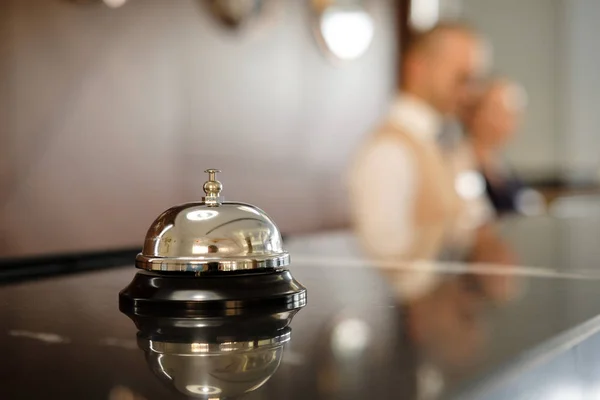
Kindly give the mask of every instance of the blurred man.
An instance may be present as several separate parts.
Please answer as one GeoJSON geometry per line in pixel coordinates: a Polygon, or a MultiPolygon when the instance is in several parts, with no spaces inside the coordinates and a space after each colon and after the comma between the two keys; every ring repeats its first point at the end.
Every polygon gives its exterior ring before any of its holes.
{"type": "Polygon", "coordinates": [[[370,252],[382,257],[393,256],[426,257],[438,247],[444,228],[458,213],[461,202],[454,189],[454,180],[436,143],[436,139],[441,130],[444,117],[456,115],[464,103],[470,100],[472,83],[483,67],[485,56],[483,44],[476,32],[461,24],[442,24],[414,38],[403,59],[401,89],[388,117],[360,152],[351,171],[350,186],[351,205],[356,228],[362,241],[370,252]]]}
{"type": "Polygon", "coordinates": [[[485,187],[488,197],[498,213],[517,212],[526,212],[530,209],[543,207],[540,196],[525,188],[503,161],[501,152],[506,145],[513,137],[517,129],[527,102],[527,96],[524,89],[511,81],[503,79],[497,79],[487,84],[482,95],[469,112],[464,115],[463,121],[467,135],[463,150],[471,151],[474,159],[485,179],[485,187]]]}

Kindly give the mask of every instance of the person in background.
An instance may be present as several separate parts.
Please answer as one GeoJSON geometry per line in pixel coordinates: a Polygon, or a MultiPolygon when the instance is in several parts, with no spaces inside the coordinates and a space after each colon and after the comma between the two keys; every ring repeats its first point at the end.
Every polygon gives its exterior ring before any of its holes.
{"type": "Polygon", "coordinates": [[[414,258],[427,257],[438,248],[446,225],[450,224],[460,211],[461,201],[454,188],[454,179],[436,141],[445,117],[456,115],[464,104],[471,99],[473,83],[485,67],[486,48],[476,31],[460,23],[438,25],[429,31],[416,36],[409,45],[401,66],[401,88],[386,119],[360,150],[350,171],[350,203],[354,222],[359,238],[367,251],[379,257],[402,257],[414,258]]]}
{"type": "MultiPolygon", "coordinates": [[[[498,214],[514,212],[527,212],[539,199],[534,199],[536,193],[525,187],[502,159],[502,150],[514,136],[526,106],[527,98],[525,90],[517,84],[506,79],[496,79],[487,83],[479,99],[469,111],[462,116],[464,127],[467,134],[466,143],[472,150],[473,155],[480,171],[485,179],[485,188],[490,201],[498,214]]],[[[534,207],[540,208],[540,204],[534,207]]]]}

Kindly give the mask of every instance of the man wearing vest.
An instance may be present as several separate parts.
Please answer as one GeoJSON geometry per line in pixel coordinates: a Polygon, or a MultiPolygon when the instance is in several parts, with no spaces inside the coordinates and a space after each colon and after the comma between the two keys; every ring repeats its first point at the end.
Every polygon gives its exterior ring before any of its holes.
{"type": "Polygon", "coordinates": [[[479,35],[468,27],[460,24],[441,24],[428,31],[413,38],[403,58],[401,88],[386,119],[360,150],[350,171],[350,197],[354,223],[359,237],[369,252],[380,257],[426,258],[434,255],[449,226],[453,226],[465,205],[456,192],[454,177],[437,142],[445,118],[455,116],[471,97],[475,79],[481,72],[485,63],[485,49],[479,35]]]}

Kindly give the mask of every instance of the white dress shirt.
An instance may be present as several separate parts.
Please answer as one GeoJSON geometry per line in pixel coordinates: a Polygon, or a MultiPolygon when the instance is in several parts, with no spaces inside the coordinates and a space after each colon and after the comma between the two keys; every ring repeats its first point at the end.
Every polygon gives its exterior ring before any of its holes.
{"type": "MultiPolygon", "coordinates": [[[[373,250],[380,256],[393,256],[403,254],[412,243],[414,234],[413,224],[413,213],[418,187],[418,174],[413,152],[400,141],[392,137],[383,135],[372,138],[359,154],[351,170],[350,179],[350,193],[353,216],[363,243],[373,250]]],[[[441,129],[443,120],[441,115],[424,101],[403,93],[393,103],[388,119],[393,126],[412,136],[415,140],[433,145],[441,129]]]]}

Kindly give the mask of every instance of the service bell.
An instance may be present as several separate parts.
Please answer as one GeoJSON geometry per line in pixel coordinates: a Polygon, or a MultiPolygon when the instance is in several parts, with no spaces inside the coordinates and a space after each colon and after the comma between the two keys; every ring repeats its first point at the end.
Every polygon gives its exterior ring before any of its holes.
{"type": "Polygon", "coordinates": [[[141,269],[129,286],[120,292],[120,307],[123,311],[148,312],[158,311],[192,313],[196,312],[225,313],[259,307],[272,307],[293,310],[303,307],[306,303],[306,289],[296,281],[285,267],[290,263],[289,254],[284,250],[279,229],[264,211],[250,204],[224,201],[221,192],[224,186],[215,178],[219,170],[208,169],[208,180],[203,186],[205,194],[201,201],[175,206],[162,213],[152,224],[147,232],[142,251],[136,258],[135,266],[141,269]]]}

